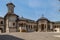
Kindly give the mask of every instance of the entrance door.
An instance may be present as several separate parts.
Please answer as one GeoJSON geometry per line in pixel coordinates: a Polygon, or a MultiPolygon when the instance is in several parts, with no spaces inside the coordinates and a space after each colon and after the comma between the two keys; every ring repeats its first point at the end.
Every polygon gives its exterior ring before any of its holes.
{"type": "Polygon", "coordinates": [[[41,31],[44,31],[44,24],[41,24],[41,31]]]}
{"type": "Polygon", "coordinates": [[[4,32],[3,31],[1,27],[0,29],[0,33],[4,32]]]}

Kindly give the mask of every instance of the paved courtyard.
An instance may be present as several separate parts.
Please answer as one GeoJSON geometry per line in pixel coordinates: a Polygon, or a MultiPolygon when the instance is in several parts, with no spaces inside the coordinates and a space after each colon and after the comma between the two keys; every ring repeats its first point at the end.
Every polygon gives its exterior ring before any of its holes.
{"type": "Polygon", "coordinates": [[[60,33],[47,32],[36,32],[26,33],[22,32],[24,33],[17,32],[15,33],[5,33],[1,34],[0,32],[0,40],[60,40],[60,33]]]}

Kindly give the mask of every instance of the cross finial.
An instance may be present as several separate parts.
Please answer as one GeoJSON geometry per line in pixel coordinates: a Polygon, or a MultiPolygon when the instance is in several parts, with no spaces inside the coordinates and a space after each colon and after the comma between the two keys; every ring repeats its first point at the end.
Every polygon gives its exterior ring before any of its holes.
{"type": "Polygon", "coordinates": [[[42,17],[44,17],[44,14],[42,14],[42,17]]]}

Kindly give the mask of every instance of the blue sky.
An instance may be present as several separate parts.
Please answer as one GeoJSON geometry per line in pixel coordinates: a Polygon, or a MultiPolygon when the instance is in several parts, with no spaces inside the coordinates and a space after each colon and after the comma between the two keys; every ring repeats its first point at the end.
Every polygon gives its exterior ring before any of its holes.
{"type": "Polygon", "coordinates": [[[44,14],[44,18],[45,17],[52,21],[60,21],[60,11],[59,13],[60,6],[60,2],[57,0],[0,0],[0,16],[5,17],[3,16],[7,13],[7,9],[6,4],[11,1],[16,7],[15,8],[15,14],[19,15],[21,17],[22,16],[29,19],[35,20],[39,19],[42,15],[43,14],[44,14]]]}

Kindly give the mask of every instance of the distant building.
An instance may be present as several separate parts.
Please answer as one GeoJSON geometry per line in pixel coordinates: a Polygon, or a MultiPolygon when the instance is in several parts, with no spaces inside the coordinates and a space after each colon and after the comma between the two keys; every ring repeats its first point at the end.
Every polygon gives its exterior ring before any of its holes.
{"type": "Polygon", "coordinates": [[[8,10],[7,14],[3,17],[0,17],[0,32],[4,33],[15,32],[35,32],[33,31],[39,32],[37,31],[42,32],[60,32],[60,22],[52,22],[48,20],[48,19],[43,16],[36,21],[32,20],[22,17],[20,17],[14,13],[14,9],[15,5],[13,3],[9,3],[7,4],[8,10]]]}

